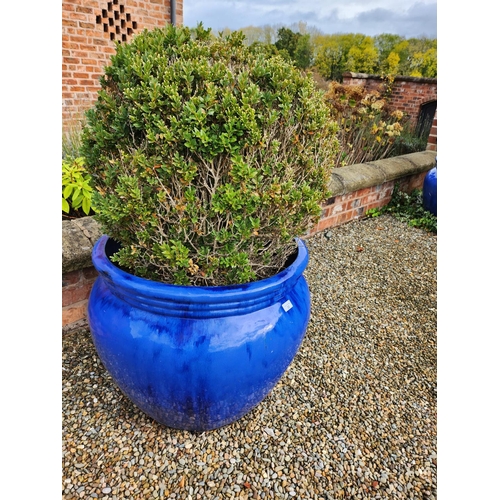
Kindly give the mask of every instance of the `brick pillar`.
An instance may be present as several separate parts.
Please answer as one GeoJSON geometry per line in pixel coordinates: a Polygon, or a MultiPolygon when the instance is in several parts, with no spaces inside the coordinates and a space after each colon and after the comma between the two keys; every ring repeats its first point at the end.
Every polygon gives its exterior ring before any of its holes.
{"type": "Polygon", "coordinates": [[[434,117],[433,122],[429,135],[426,150],[435,151],[437,151],[437,108],[434,117]]]}

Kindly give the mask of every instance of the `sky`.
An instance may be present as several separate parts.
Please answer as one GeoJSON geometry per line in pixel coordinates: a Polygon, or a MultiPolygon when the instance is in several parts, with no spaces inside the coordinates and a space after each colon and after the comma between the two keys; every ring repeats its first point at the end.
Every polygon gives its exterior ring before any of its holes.
{"type": "Polygon", "coordinates": [[[437,0],[312,0],[183,0],[184,26],[195,27],[199,21],[216,32],[227,27],[234,30],[249,26],[278,25],[289,26],[300,21],[306,22],[308,27],[315,27],[326,34],[347,33],[358,33],[373,36],[384,33],[395,34],[408,38],[424,36],[430,38],[437,38],[437,0]]]}

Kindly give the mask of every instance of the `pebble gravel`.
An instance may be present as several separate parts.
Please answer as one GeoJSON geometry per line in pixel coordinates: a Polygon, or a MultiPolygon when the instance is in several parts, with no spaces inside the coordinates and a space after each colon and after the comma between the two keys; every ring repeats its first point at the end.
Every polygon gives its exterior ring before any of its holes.
{"type": "Polygon", "coordinates": [[[299,352],[279,383],[261,404],[237,422],[211,432],[199,433],[169,429],[159,424],[136,408],[116,387],[98,359],[87,327],[63,335],[62,376],[62,499],[74,499],[258,499],[437,499],[437,236],[409,226],[388,215],[375,218],[356,221],[318,233],[307,240],[311,260],[305,273],[312,296],[311,320],[299,352]]]}

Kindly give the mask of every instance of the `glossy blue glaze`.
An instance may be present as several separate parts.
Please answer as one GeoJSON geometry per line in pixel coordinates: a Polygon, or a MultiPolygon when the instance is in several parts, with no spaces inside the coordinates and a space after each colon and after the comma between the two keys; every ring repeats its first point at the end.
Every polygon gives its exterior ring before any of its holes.
{"type": "Polygon", "coordinates": [[[437,157],[436,159],[436,166],[431,169],[427,174],[424,179],[423,190],[422,194],[423,196],[423,207],[428,211],[437,216],[437,157]]]}
{"type": "Polygon", "coordinates": [[[171,285],[143,279],[122,271],[109,260],[106,251],[112,243],[107,236],[102,236],[94,247],[92,255],[93,263],[99,274],[89,298],[88,317],[92,337],[100,359],[119,387],[140,409],[157,421],[169,427],[197,431],[210,430],[233,422],[254,408],[275,386],[293,359],[304,337],[310,314],[310,294],[303,274],[308,262],[308,252],[304,242],[298,240],[298,253],[293,263],[279,274],[267,279],[247,284],[222,287],[198,287],[171,285]]]}

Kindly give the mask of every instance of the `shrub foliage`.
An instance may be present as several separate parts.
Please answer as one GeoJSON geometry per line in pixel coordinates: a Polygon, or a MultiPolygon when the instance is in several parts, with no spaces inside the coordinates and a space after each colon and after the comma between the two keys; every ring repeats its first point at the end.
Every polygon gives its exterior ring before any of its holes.
{"type": "Polygon", "coordinates": [[[410,226],[423,229],[429,232],[437,234],[437,216],[426,210],[423,205],[423,193],[422,189],[415,189],[410,194],[400,190],[398,185],[396,184],[389,204],[382,207],[371,209],[365,213],[367,217],[376,217],[385,214],[390,214],[399,220],[406,222],[410,226]]]}
{"type": "Polygon", "coordinates": [[[280,57],[267,55],[256,47],[245,47],[242,34],[236,32],[224,38],[215,38],[200,25],[195,31],[171,26],[141,33],[128,44],[118,44],[102,79],[98,100],[89,112],[82,138],[82,150],[94,189],[93,206],[103,231],[122,245],[112,259],[119,265],[139,276],[176,284],[219,285],[248,282],[270,276],[279,271],[296,248],[294,237],[302,235],[320,216],[320,203],[327,195],[327,185],[338,147],[335,137],[337,127],[313,81],[280,57]]]}
{"type": "Polygon", "coordinates": [[[79,157],[75,158],[66,157],[62,162],[62,212],[78,216],[81,209],[85,215],[90,215],[92,208],[91,202],[92,196],[92,189],[90,185],[91,176],[86,171],[83,158],[79,157]]]}
{"type": "Polygon", "coordinates": [[[335,167],[339,167],[377,160],[393,156],[394,145],[404,129],[404,116],[402,112],[397,110],[390,110],[386,99],[379,91],[369,91],[362,86],[341,84],[337,82],[331,82],[325,97],[330,107],[332,115],[339,125],[339,137],[341,153],[336,160],[335,167]]]}

